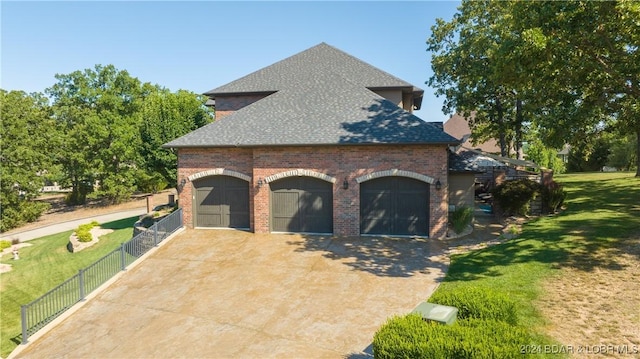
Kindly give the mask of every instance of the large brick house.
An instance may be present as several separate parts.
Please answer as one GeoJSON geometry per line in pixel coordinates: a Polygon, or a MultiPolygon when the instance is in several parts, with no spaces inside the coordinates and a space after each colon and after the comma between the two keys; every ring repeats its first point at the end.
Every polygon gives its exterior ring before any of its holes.
{"type": "Polygon", "coordinates": [[[178,150],[179,202],[184,211],[184,223],[190,227],[215,227],[248,229],[258,233],[273,232],[319,233],[340,236],[377,235],[408,235],[442,237],[446,234],[448,201],[448,146],[460,142],[443,131],[441,123],[425,122],[411,113],[421,105],[422,90],[327,44],[323,43],[205,93],[216,103],[216,121],[164,145],[178,150]]]}

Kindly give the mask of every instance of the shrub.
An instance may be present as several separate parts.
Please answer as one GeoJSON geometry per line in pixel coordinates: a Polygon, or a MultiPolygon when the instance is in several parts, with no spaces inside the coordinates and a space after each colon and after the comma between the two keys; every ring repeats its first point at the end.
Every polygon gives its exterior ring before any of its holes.
{"type": "Polygon", "coordinates": [[[518,179],[514,180],[506,181],[493,190],[493,196],[496,203],[504,215],[527,215],[529,202],[538,194],[542,192],[542,186],[537,182],[527,179],[518,179]]]}
{"type": "Polygon", "coordinates": [[[449,219],[451,224],[453,228],[456,233],[460,233],[472,222],[473,216],[473,208],[466,206],[461,206],[449,215],[449,219]]]}
{"type": "Polygon", "coordinates": [[[521,349],[523,344],[533,343],[534,340],[525,328],[518,326],[514,326],[501,321],[470,319],[462,320],[450,331],[455,339],[451,339],[445,338],[444,342],[456,341],[452,344],[454,355],[449,357],[460,358],[518,358],[522,357],[521,349]]]}
{"type": "Polygon", "coordinates": [[[522,344],[528,344],[534,341],[524,328],[511,325],[502,321],[471,319],[460,320],[451,325],[446,325],[424,321],[418,314],[410,314],[405,316],[392,318],[375,333],[373,341],[373,353],[375,359],[398,358],[518,358],[523,356],[520,352],[522,344]]]}
{"type": "Polygon", "coordinates": [[[28,223],[36,221],[42,214],[50,208],[50,204],[45,202],[34,201],[32,202],[26,203],[21,207],[22,213],[22,218],[28,223]]]}
{"type": "Polygon", "coordinates": [[[12,243],[11,241],[7,240],[0,240],[0,251],[1,251],[7,248],[11,247],[12,243]]]}
{"type": "Polygon", "coordinates": [[[161,175],[157,173],[151,174],[151,175],[141,171],[138,175],[137,180],[137,187],[139,191],[147,193],[157,193],[167,188],[168,184],[165,178],[161,175]]]}
{"type": "Polygon", "coordinates": [[[458,308],[458,319],[480,319],[500,321],[513,325],[517,325],[517,320],[516,303],[510,299],[507,295],[485,288],[468,287],[464,288],[456,288],[448,291],[438,290],[429,298],[429,302],[458,308]]]}
{"type": "Polygon", "coordinates": [[[433,337],[434,327],[439,323],[433,323],[425,322],[419,314],[410,314],[402,317],[397,316],[390,319],[374,334],[373,343],[374,358],[430,358],[427,348],[428,339],[433,337]]]}
{"type": "Polygon", "coordinates": [[[99,226],[99,223],[96,221],[92,221],[92,222],[85,224],[80,225],[77,229],[76,231],[76,235],[77,237],[79,242],[90,242],[93,238],[90,232],[93,227],[99,226]]]}
{"type": "Polygon", "coordinates": [[[49,204],[45,202],[25,200],[21,200],[16,203],[7,205],[3,204],[0,204],[0,214],[1,218],[0,223],[0,232],[8,231],[8,230],[19,227],[24,224],[37,220],[44,212],[50,208],[49,204]]]}
{"type": "Polygon", "coordinates": [[[549,213],[555,213],[563,204],[567,194],[564,190],[562,185],[557,182],[553,181],[547,185],[543,187],[542,194],[542,201],[544,210],[549,213]]]}
{"type": "Polygon", "coordinates": [[[520,234],[522,231],[521,227],[517,226],[519,225],[509,224],[504,230],[503,234],[508,234],[512,236],[516,236],[520,234]]]}

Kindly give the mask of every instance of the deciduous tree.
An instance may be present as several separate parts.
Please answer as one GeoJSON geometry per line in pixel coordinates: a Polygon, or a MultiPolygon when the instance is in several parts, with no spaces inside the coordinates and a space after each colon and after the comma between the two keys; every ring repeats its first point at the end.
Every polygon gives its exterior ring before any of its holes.
{"type": "Polygon", "coordinates": [[[5,231],[24,223],[36,220],[47,207],[44,203],[34,201],[44,183],[44,175],[52,162],[50,154],[56,141],[55,124],[50,120],[47,101],[45,97],[40,94],[27,94],[21,91],[7,91],[0,89],[0,116],[2,120],[0,128],[0,212],[1,216],[0,230],[5,231]]]}
{"type": "Polygon", "coordinates": [[[135,190],[141,144],[136,116],[143,99],[151,93],[157,91],[157,87],[149,84],[143,84],[137,79],[111,65],[104,66],[96,65],[94,69],[88,69],[64,75],[56,75],[57,83],[46,91],[53,100],[53,113],[65,138],[57,157],[64,170],[66,182],[72,187],[70,203],[83,203],[87,195],[95,190],[94,196],[103,197],[112,202],[119,202],[127,199],[135,190]]]}
{"type": "Polygon", "coordinates": [[[500,144],[502,155],[508,156],[511,145],[520,157],[524,134],[523,129],[527,122],[525,113],[528,109],[530,101],[525,101],[531,78],[521,66],[515,66],[511,60],[521,49],[522,39],[511,30],[512,18],[504,16],[512,2],[464,1],[451,22],[438,19],[427,42],[429,51],[433,54],[431,63],[434,74],[427,83],[436,89],[436,95],[445,95],[444,113],[460,112],[470,120],[473,136],[478,142],[495,137],[500,144]]]}
{"type": "MultiPolygon", "coordinates": [[[[509,122],[501,115],[506,106],[515,106],[514,119],[508,128],[513,130],[516,145],[521,132],[529,125],[535,126],[546,144],[559,148],[565,141],[574,145],[587,142],[586,137],[597,136],[599,132],[615,130],[634,133],[636,140],[636,153],[640,154],[640,2],[624,0],[615,2],[569,1],[463,1],[459,11],[450,22],[438,21],[428,42],[428,49],[434,53],[432,63],[434,74],[428,83],[437,88],[437,93],[446,96],[445,112],[478,110],[480,122],[487,121],[483,128],[495,131],[494,138],[504,138],[499,129],[509,122]],[[505,95],[514,96],[510,101],[504,101],[505,95]]],[[[640,165],[635,175],[640,176],[640,165]]]]}
{"type": "Polygon", "coordinates": [[[172,93],[165,89],[153,93],[145,99],[137,115],[142,143],[141,152],[142,159],[147,175],[140,178],[151,185],[152,189],[160,183],[176,186],[177,174],[177,156],[174,149],[164,149],[162,145],[209,123],[213,118],[213,113],[205,106],[206,98],[188,91],[182,90],[172,93]]]}
{"type": "MultiPolygon", "coordinates": [[[[538,87],[542,88],[546,84],[554,84],[547,89],[543,109],[554,110],[559,118],[544,117],[541,125],[550,128],[562,128],[572,132],[578,142],[583,133],[593,133],[600,130],[616,130],[634,134],[636,138],[636,153],[640,153],[640,1],[606,1],[600,2],[580,1],[518,3],[523,22],[529,30],[537,34],[537,46],[545,57],[540,66],[538,87]],[[563,117],[558,108],[567,112],[570,116],[569,120],[557,121],[563,117]]],[[[639,166],[636,175],[640,176],[639,166]]]]}

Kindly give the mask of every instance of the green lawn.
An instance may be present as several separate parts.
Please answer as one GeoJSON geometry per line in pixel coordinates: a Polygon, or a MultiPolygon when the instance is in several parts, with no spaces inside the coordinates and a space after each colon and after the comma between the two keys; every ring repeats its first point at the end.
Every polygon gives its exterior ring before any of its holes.
{"type": "Polygon", "coordinates": [[[66,248],[71,231],[51,235],[30,241],[32,246],[20,248],[20,260],[14,262],[11,255],[3,255],[1,262],[13,265],[12,271],[0,275],[0,356],[5,357],[21,342],[20,306],[28,303],[52,289],[74,275],[81,269],[86,267],[115,249],[122,243],[132,238],[133,225],[139,217],[130,218],[103,224],[103,228],[115,229],[112,233],[101,237],[98,243],[77,253],[70,253],[66,248]]]}
{"type": "Polygon", "coordinates": [[[556,175],[556,180],[564,185],[568,194],[565,202],[566,210],[555,216],[537,218],[524,225],[522,233],[516,239],[484,249],[453,256],[450,268],[438,291],[448,291],[467,286],[493,289],[506,293],[518,303],[519,322],[546,341],[540,328],[546,321],[536,310],[534,301],[542,295],[541,284],[561,269],[568,266],[581,270],[588,271],[596,267],[604,267],[616,265],[602,258],[590,255],[597,248],[605,247],[622,251],[624,241],[630,236],[640,234],[640,178],[628,173],[597,173],[556,175]]]}
{"type": "MultiPolygon", "coordinates": [[[[606,259],[589,255],[595,247],[623,248],[618,245],[632,234],[638,234],[640,226],[640,179],[634,178],[632,173],[589,173],[556,176],[556,180],[564,184],[567,192],[566,210],[556,216],[539,218],[526,224],[518,238],[502,244],[460,255],[453,256],[450,268],[438,291],[447,291],[466,286],[495,289],[506,293],[518,303],[519,322],[540,337],[540,343],[549,343],[553,339],[545,338],[540,328],[546,320],[536,311],[534,301],[542,295],[541,284],[564,267],[568,266],[587,271],[596,267],[608,267],[606,259]]],[[[32,241],[33,246],[20,249],[21,260],[13,262],[10,255],[4,256],[2,262],[14,264],[13,271],[1,275],[0,299],[1,308],[1,356],[6,357],[15,347],[20,339],[20,305],[28,303],[114,249],[121,243],[131,238],[133,224],[136,217],[102,226],[117,230],[113,233],[104,237],[97,245],[76,254],[67,252],[66,245],[70,232],[45,237],[32,241]]]]}

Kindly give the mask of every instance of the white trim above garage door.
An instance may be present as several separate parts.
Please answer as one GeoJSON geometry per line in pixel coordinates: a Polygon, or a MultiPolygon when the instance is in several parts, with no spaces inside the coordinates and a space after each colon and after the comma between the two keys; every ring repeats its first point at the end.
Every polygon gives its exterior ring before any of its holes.
{"type": "Polygon", "coordinates": [[[249,182],[251,181],[251,177],[242,173],[236,171],[230,170],[223,168],[216,168],[196,173],[188,176],[189,181],[193,181],[200,178],[211,176],[219,175],[223,175],[235,177],[243,180],[249,182]]]}
{"type": "Polygon", "coordinates": [[[412,178],[417,180],[431,184],[435,184],[437,179],[422,174],[410,171],[395,169],[389,169],[391,170],[380,171],[358,177],[356,178],[356,182],[359,183],[365,182],[376,178],[396,176],[412,178]]]}

